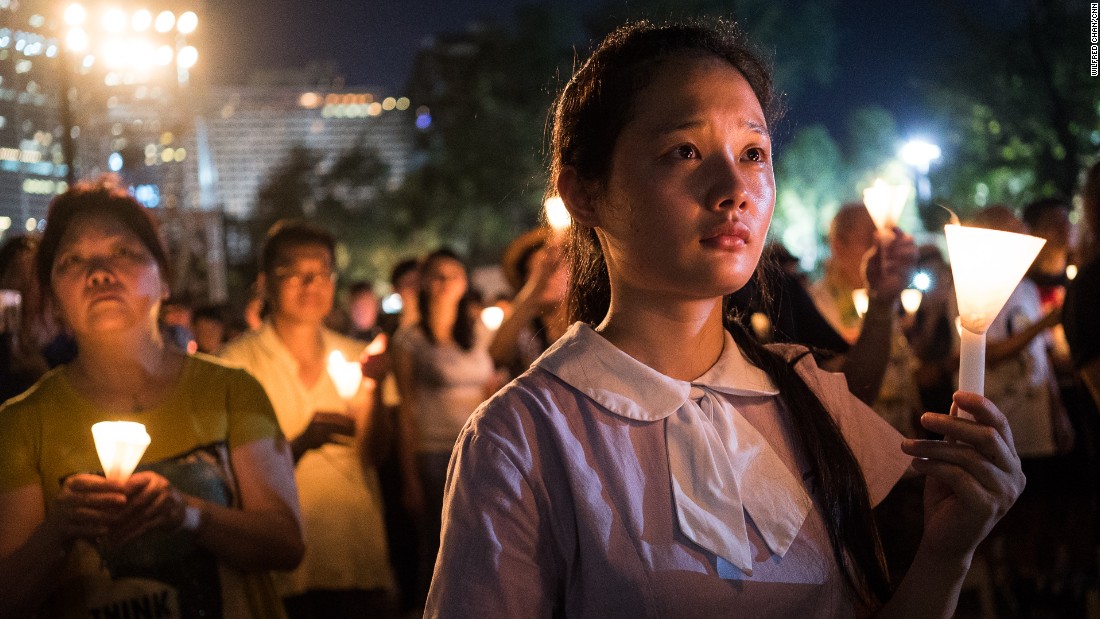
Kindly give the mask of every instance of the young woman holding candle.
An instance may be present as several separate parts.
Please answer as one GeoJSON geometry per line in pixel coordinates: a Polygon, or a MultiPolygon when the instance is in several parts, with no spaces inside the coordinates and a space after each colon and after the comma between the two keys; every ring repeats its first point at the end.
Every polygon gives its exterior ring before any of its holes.
{"type": "Polygon", "coordinates": [[[181,616],[272,617],[282,612],[267,571],[293,568],[302,558],[303,547],[290,454],[261,385],[245,373],[201,356],[189,357],[164,344],[157,327],[158,308],[168,294],[168,263],[150,214],[110,178],[94,183],[80,183],[54,200],[37,256],[37,277],[78,344],[77,358],[45,375],[33,388],[0,410],[0,578],[0,616],[76,617],[133,615],[141,607],[181,616]],[[106,419],[144,423],[151,440],[137,471],[123,483],[102,477],[90,427],[106,419]]]}
{"type": "Polygon", "coordinates": [[[950,616],[976,547],[1018,495],[1024,482],[1005,419],[993,405],[975,394],[956,394],[955,403],[979,421],[926,413],[921,424],[950,441],[905,440],[848,392],[842,378],[819,371],[803,348],[759,346],[725,314],[727,297],[752,277],[766,238],[775,196],[768,120],[772,95],[768,71],[728,24],[655,26],[641,21],[610,34],[566,86],[555,109],[551,178],[573,217],[571,307],[578,322],[526,373],[474,414],[459,439],[449,473],[441,550],[428,603],[427,616],[847,616],[873,613],[904,617],[950,616]],[[928,476],[924,537],[911,569],[896,590],[889,590],[870,510],[910,467],[928,476]]]}

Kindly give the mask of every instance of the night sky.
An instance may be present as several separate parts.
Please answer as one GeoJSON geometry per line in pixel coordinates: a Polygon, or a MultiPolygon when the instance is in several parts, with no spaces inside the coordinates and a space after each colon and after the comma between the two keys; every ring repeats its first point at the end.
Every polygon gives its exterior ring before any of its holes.
{"type": "MultiPolygon", "coordinates": [[[[435,32],[462,30],[469,21],[488,16],[508,23],[516,8],[532,0],[240,0],[208,3],[208,61],[212,62],[212,81],[220,83],[238,83],[259,68],[300,67],[311,61],[334,61],[349,84],[379,87],[388,94],[400,94],[421,40],[435,32]]],[[[831,85],[803,96],[788,112],[791,129],[811,123],[823,123],[839,132],[849,109],[874,102],[894,112],[904,134],[921,134],[928,130],[920,109],[918,81],[934,79],[932,60],[939,54],[950,53],[954,46],[945,30],[941,4],[935,0],[838,0],[837,22],[839,30],[838,74],[831,85]]],[[[598,0],[580,0],[582,6],[599,6],[598,0]]]]}

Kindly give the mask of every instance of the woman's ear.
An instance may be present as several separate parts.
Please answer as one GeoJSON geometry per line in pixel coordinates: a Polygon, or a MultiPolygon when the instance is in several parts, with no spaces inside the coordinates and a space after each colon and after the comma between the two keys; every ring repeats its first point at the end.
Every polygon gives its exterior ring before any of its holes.
{"type": "Polygon", "coordinates": [[[573,166],[566,165],[561,168],[557,178],[556,189],[571,217],[577,223],[589,228],[597,228],[600,224],[595,207],[595,201],[588,186],[579,176],[573,166]]]}

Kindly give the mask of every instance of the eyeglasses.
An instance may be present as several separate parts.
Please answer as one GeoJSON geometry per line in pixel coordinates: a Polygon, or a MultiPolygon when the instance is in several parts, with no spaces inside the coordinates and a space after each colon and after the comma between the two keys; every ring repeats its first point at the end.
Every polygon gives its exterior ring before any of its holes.
{"type": "Polygon", "coordinates": [[[275,276],[280,282],[297,287],[308,286],[316,280],[326,283],[331,283],[336,281],[336,272],[331,269],[324,269],[319,271],[303,272],[295,271],[285,267],[275,269],[275,276]]]}

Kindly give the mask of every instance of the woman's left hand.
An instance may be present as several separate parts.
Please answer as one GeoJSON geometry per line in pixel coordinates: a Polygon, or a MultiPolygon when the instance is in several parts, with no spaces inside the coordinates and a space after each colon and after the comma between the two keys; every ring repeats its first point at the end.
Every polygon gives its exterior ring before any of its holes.
{"type": "Polygon", "coordinates": [[[973,415],[973,421],[958,416],[926,413],[921,417],[921,425],[931,432],[943,435],[945,440],[907,440],[903,442],[902,451],[914,457],[913,468],[927,476],[925,496],[925,528],[922,545],[935,554],[947,558],[969,559],[978,545],[1013,504],[1024,488],[1025,480],[1007,420],[992,402],[974,393],[955,392],[953,407],[973,415]]]}
{"type": "Polygon", "coordinates": [[[154,529],[173,531],[181,527],[185,515],[186,501],[184,495],[172,486],[171,482],[161,475],[151,471],[142,471],[132,475],[124,485],[127,501],[121,520],[115,528],[113,537],[120,543],[126,542],[154,529]]]}

